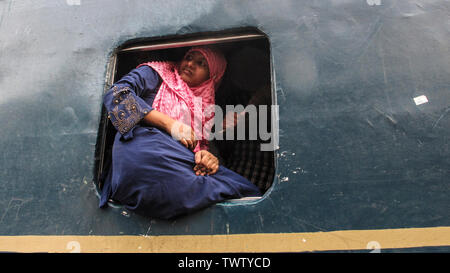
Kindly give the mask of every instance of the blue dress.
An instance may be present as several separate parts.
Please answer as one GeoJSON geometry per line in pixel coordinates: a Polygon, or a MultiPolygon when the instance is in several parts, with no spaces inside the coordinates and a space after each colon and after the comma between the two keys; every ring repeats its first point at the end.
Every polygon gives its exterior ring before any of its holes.
{"type": "Polygon", "coordinates": [[[109,199],[119,202],[128,210],[155,218],[169,219],[182,215],[188,214],[224,200],[252,196],[261,196],[260,192],[256,186],[240,175],[220,165],[216,174],[212,175],[200,176],[195,175],[193,168],[195,166],[194,153],[173,138],[169,134],[154,127],[146,127],[138,122],[152,109],[152,104],[162,79],[150,66],[142,66],[133,70],[117,82],[113,86],[104,96],[104,104],[108,112],[108,117],[117,130],[112,150],[112,161],[103,183],[100,201],[100,207],[106,207],[109,199]]]}

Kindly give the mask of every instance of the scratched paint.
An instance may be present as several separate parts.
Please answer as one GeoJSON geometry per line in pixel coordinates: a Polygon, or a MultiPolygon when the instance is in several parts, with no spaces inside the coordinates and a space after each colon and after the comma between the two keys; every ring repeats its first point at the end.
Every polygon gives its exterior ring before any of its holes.
{"type": "Polygon", "coordinates": [[[252,233],[309,232],[358,229],[366,230],[415,227],[449,226],[448,196],[450,108],[449,76],[450,66],[448,23],[440,18],[449,18],[450,2],[441,0],[429,1],[348,0],[344,1],[184,1],[131,1],[112,0],[106,5],[100,1],[71,0],[53,1],[0,1],[0,129],[0,234],[5,235],[195,235],[252,233]],[[104,89],[108,61],[114,49],[132,39],[190,34],[208,31],[217,32],[244,26],[257,28],[267,34],[271,45],[275,98],[279,106],[279,146],[276,177],[273,188],[259,201],[216,205],[188,217],[170,221],[150,219],[126,212],[119,205],[102,210],[97,209],[98,199],[92,179],[98,128],[101,110],[101,95],[104,89]],[[417,106],[413,98],[426,94],[428,102],[417,106]]]}

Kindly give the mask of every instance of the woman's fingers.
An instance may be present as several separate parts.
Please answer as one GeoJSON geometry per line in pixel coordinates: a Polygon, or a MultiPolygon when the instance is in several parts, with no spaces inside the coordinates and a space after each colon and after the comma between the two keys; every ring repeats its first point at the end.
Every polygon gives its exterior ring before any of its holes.
{"type": "Polygon", "coordinates": [[[202,154],[201,151],[197,151],[199,152],[195,153],[195,162],[197,165],[200,164],[202,158],[202,154]]]}
{"type": "Polygon", "coordinates": [[[181,138],[180,141],[185,147],[193,151],[195,148],[197,144],[197,142],[198,141],[187,138],[181,138]]]}
{"type": "Polygon", "coordinates": [[[206,173],[206,169],[203,165],[199,164],[196,164],[193,169],[197,176],[198,175],[204,175],[206,173]]]}
{"type": "Polygon", "coordinates": [[[192,150],[194,150],[194,149],[197,145],[198,140],[197,139],[193,130],[191,132],[192,150]]]}
{"type": "Polygon", "coordinates": [[[201,164],[204,166],[208,167],[209,166],[208,162],[209,163],[211,159],[210,154],[208,154],[204,153],[202,156],[201,160],[201,164]]]}
{"type": "Polygon", "coordinates": [[[185,147],[189,149],[189,145],[187,141],[185,140],[187,139],[181,138],[180,141],[185,147]]]}
{"type": "Polygon", "coordinates": [[[208,169],[212,169],[216,162],[215,160],[211,158],[205,165],[208,169]]]}
{"type": "Polygon", "coordinates": [[[205,166],[201,165],[202,164],[198,164],[196,165],[195,165],[193,169],[195,170],[193,171],[201,170],[205,170],[206,169],[205,166]]]}
{"type": "Polygon", "coordinates": [[[203,176],[207,174],[207,173],[206,169],[204,169],[200,167],[198,166],[200,165],[196,165],[197,168],[194,167],[195,174],[197,175],[201,175],[203,176]]]}
{"type": "Polygon", "coordinates": [[[189,146],[188,149],[190,149],[192,151],[194,150],[197,144],[197,140],[195,139],[195,135],[191,135],[189,139],[188,137],[186,140],[189,146]]]}
{"type": "Polygon", "coordinates": [[[206,160],[202,160],[202,162],[201,164],[206,167],[206,173],[209,174],[213,174],[217,172],[218,166],[218,160],[214,157],[207,157],[207,159],[206,160]]]}
{"type": "Polygon", "coordinates": [[[206,168],[202,166],[198,165],[197,164],[194,168],[194,171],[196,175],[203,175],[201,176],[207,175],[211,175],[215,174],[218,170],[219,166],[219,164],[212,164],[210,168],[206,168]]]}
{"type": "Polygon", "coordinates": [[[199,151],[195,153],[194,157],[196,165],[194,167],[194,171],[196,175],[200,175],[201,173],[201,168],[202,166],[200,165],[202,158],[202,153],[203,152],[199,151]]]}
{"type": "Polygon", "coordinates": [[[175,121],[171,127],[170,134],[171,132],[172,137],[179,141],[190,150],[194,150],[197,144],[197,141],[194,130],[189,126],[177,121],[175,121]]]}
{"type": "Polygon", "coordinates": [[[192,140],[188,139],[185,139],[188,146],[187,147],[188,149],[193,150],[193,144],[192,140]]]}
{"type": "Polygon", "coordinates": [[[216,173],[218,171],[219,167],[219,163],[217,162],[218,163],[213,163],[209,169],[207,173],[208,175],[212,175],[216,173]]]}
{"type": "Polygon", "coordinates": [[[218,159],[214,156],[210,154],[207,155],[202,157],[201,162],[201,164],[207,167],[207,168],[211,168],[212,165],[218,163],[218,159]]]}
{"type": "Polygon", "coordinates": [[[203,150],[196,152],[195,155],[195,161],[196,165],[194,167],[194,172],[198,175],[206,175],[215,174],[217,171],[219,167],[219,163],[218,159],[214,155],[207,151],[203,150]]]}
{"type": "Polygon", "coordinates": [[[190,135],[188,139],[187,140],[188,144],[189,142],[190,147],[189,149],[193,151],[195,148],[197,144],[197,140],[194,132],[189,126],[190,134],[190,135]]]}
{"type": "Polygon", "coordinates": [[[228,112],[222,122],[222,129],[225,130],[229,128],[231,128],[237,125],[238,119],[238,114],[235,112],[228,112]]]}

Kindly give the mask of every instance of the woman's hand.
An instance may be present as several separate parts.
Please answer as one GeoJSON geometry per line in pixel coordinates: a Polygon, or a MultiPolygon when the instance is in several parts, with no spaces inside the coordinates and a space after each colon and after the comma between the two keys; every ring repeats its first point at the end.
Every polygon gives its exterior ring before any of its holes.
{"type": "Polygon", "coordinates": [[[156,127],[165,131],[170,134],[174,138],[179,141],[187,148],[193,151],[197,144],[197,140],[194,131],[191,127],[184,124],[173,119],[167,115],[163,113],[156,110],[152,110],[144,117],[143,122],[146,124],[156,127]]]}
{"type": "Polygon", "coordinates": [[[223,130],[227,130],[228,129],[236,126],[238,122],[238,113],[234,112],[228,112],[222,122],[222,128],[223,130]]]}
{"type": "Polygon", "coordinates": [[[219,168],[219,160],[214,155],[209,152],[205,150],[201,150],[196,153],[195,154],[195,161],[196,165],[194,167],[194,172],[198,175],[203,175],[201,176],[215,174],[219,168]]]}
{"type": "Polygon", "coordinates": [[[196,146],[198,141],[197,140],[193,129],[189,126],[177,121],[175,121],[171,124],[170,128],[170,132],[169,132],[173,138],[181,142],[184,146],[192,151],[193,151],[196,146]]]}
{"type": "Polygon", "coordinates": [[[222,133],[232,128],[237,126],[240,123],[245,120],[245,112],[238,113],[236,112],[227,112],[222,122],[222,127],[219,132],[220,133],[222,133]]]}

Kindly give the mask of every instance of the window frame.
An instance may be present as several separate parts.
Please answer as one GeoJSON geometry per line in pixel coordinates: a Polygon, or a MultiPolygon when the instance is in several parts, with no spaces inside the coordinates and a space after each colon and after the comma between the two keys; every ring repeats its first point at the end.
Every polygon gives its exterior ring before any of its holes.
{"type": "MultiPolygon", "coordinates": [[[[125,42],[114,50],[110,55],[106,70],[105,83],[103,93],[104,95],[117,80],[116,77],[118,70],[118,54],[126,52],[131,52],[154,51],[166,49],[171,49],[196,46],[220,44],[238,42],[259,39],[267,39],[269,45],[271,101],[273,105],[278,106],[275,91],[275,76],[269,38],[267,35],[255,28],[245,29],[221,31],[222,32],[211,32],[195,33],[184,35],[177,35],[145,39],[137,39],[125,42]]],[[[276,139],[273,145],[274,175],[271,182],[271,186],[267,190],[262,197],[244,198],[227,200],[217,205],[231,206],[250,204],[254,204],[265,198],[273,189],[277,171],[277,161],[278,139],[279,133],[278,128],[278,111],[271,111],[271,131],[272,137],[276,139]]],[[[102,106],[98,136],[96,151],[95,150],[96,161],[94,173],[94,183],[98,190],[100,187],[99,183],[105,164],[108,121],[104,106],[102,106]]]]}

